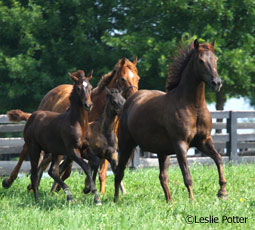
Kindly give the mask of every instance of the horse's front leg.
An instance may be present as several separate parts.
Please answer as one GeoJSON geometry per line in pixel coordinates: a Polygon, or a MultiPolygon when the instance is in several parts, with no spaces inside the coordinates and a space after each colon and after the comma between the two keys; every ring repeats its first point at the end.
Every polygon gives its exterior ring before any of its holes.
{"type": "Polygon", "coordinates": [[[201,141],[197,147],[199,151],[200,151],[206,154],[214,160],[216,164],[218,170],[219,178],[220,189],[218,193],[218,197],[225,199],[226,199],[228,194],[226,188],[226,180],[224,176],[223,168],[222,159],[221,155],[217,152],[212,141],[212,138],[210,137],[205,140],[201,141]]]}
{"type": "MultiPolygon", "coordinates": [[[[118,162],[118,156],[116,151],[114,150],[111,151],[110,149],[106,155],[106,159],[110,162],[111,168],[114,174],[116,173],[116,170],[118,162]]],[[[123,183],[121,180],[120,185],[120,189],[123,195],[127,194],[126,193],[126,191],[123,183]]],[[[105,177],[106,175],[107,170],[106,168],[105,177]]],[[[105,181],[104,182],[105,184],[105,181]]]]}
{"type": "MultiPolygon", "coordinates": [[[[92,170],[92,178],[94,182],[95,185],[96,183],[96,179],[98,171],[99,166],[100,164],[100,160],[96,155],[92,153],[90,149],[87,149],[86,159],[87,159],[90,166],[92,170]]],[[[86,176],[85,181],[85,188],[83,190],[84,194],[88,194],[91,190],[91,185],[90,180],[88,176],[86,176]]]]}
{"type": "Polygon", "coordinates": [[[52,155],[52,163],[48,172],[49,175],[53,178],[55,182],[57,182],[62,189],[63,189],[66,194],[67,201],[71,201],[73,199],[72,194],[69,187],[68,187],[60,177],[59,168],[60,161],[62,160],[62,156],[60,155],[52,155]]]}
{"type": "MultiPolygon", "coordinates": [[[[94,201],[96,205],[101,205],[101,203],[99,195],[98,195],[96,187],[92,177],[92,171],[90,165],[81,158],[80,150],[76,149],[72,149],[74,150],[70,151],[68,156],[74,160],[83,170],[88,178],[89,181],[91,186],[91,190],[94,195],[94,201]]],[[[97,163],[97,166],[95,166],[98,170],[99,164],[99,158],[89,151],[87,156],[89,161],[90,159],[96,165],[97,163]]]]}
{"type": "MultiPolygon", "coordinates": [[[[59,166],[59,174],[61,175],[61,179],[64,181],[70,176],[72,167],[72,163],[73,161],[69,158],[67,156],[59,166]]],[[[55,191],[59,192],[61,188],[59,184],[55,181],[54,181],[51,188],[50,194],[51,194],[55,191]]],[[[63,156],[59,157],[60,161],[64,158],[62,157],[63,156]]]]}
{"type": "Polygon", "coordinates": [[[187,153],[188,147],[188,146],[185,142],[181,141],[183,142],[179,142],[175,147],[175,151],[179,165],[181,169],[184,181],[185,186],[186,186],[189,193],[189,197],[192,201],[194,199],[192,185],[192,178],[189,170],[186,153],[187,153]]]}

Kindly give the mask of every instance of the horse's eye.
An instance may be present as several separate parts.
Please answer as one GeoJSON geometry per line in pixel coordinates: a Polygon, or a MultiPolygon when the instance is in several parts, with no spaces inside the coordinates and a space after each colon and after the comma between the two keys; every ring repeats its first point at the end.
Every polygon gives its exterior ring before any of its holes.
{"type": "Polygon", "coordinates": [[[123,78],[121,78],[121,81],[124,83],[126,80],[123,78]]]}
{"type": "Polygon", "coordinates": [[[202,64],[205,62],[201,59],[199,59],[199,63],[202,64]]]}

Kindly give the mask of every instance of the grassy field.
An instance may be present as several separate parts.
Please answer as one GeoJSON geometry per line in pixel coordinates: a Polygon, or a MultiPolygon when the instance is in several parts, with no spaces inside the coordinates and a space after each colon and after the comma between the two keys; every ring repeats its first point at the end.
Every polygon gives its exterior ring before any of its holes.
{"type": "Polygon", "coordinates": [[[66,229],[71,230],[84,229],[114,229],[118,230],[127,229],[146,229],[150,230],[159,229],[255,229],[255,165],[249,164],[247,165],[244,164],[236,166],[226,165],[224,168],[227,181],[227,187],[229,194],[228,200],[219,200],[216,196],[219,188],[218,181],[218,174],[215,166],[205,166],[195,165],[190,168],[193,179],[193,184],[195,201],[189,201],[188,197],[188,193],[184,185],[180,169],[173,166],[169,169],[169,174],[170,180],[169,185],[173,200],[171,204],[165,203],[164,195],[158,179],[158,169],[142,169],[133,171],[125,170],[124,183],[128,193],[124,196],[121,195],[118,204],[113,203],[113,176],[108,176],[106,187],[106,194],[101,196],[103,205],[98,207],[94,206],[92,194],[86,196],[82,194],[84,175],[74,172],[67,182],[70,187],[74,197],[74,201],[70,204],[65,201],[65,196],[63,192],[49,196],[49,190],[53,179],[47,178],[43,178],[39,191],[39,203],[35,203],[33,194],[26,191],[26,187],[31,180],[27,177],[23,177],[14,182],[13,186],[7,190],[0,187],[0,229],[8,230],[53,229],[66,229]],[[210,223],[187,223],[188,221],[203,222],[212,222],[210,223]],[[246,218],[246,223],[232,223],[239,221],[245,222],[241,217],[246,218]]]}

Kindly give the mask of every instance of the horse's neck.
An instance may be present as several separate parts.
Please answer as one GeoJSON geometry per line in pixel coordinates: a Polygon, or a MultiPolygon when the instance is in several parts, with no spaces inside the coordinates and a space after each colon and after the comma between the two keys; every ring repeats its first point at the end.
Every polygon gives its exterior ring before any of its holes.
{"type": "Polygon", "coordinates": [[[117,88],[117,85],[115,77],[116,78],[116,76],[112,78],[112,79],[108,85],[106,86],[110,89],[115,88],[117,88]]]}
{"type": "MultiPolygon", "coordinates": [[[[103,112],[106,101],[106,99],[105,90],[102,90],[102,91],[98,93],[97,90],[93,90],[92,93],[91,98],[93,102],[94,105],[92,110],[89,114],[89,121],[94,121],[99,118],[102,113],[103,112]]],[[[116,88],[116,81],[113,79],[107,86],[107,88],[111,89],[112,88],[116,88]]]]}
{"type": "Polygon", "coordinates": [[[88,125],[88,112],[86,111],[85,110],[79,99],[79,97],[75,95],[72,95],[72,98],[70,98],[70,102],[69,117],[70,122],[73,124],[77,122],[80,123],[81,127],[86,128],[88,125]]]}
{"type": "Polygon", "coordinates": [[[102,113],[103,111],[106,100],[106,96],[104,90],[102,92],[98,93],[92,92],[91,97],[93,104],[93,108],[89,113],[89,121],[94,121],[98,119],[102,113]]]}
{"type": "Polygon", "coordinates": [[[109,133],[113,131],[114,131],[115,124],[115,120],[116,116],[113,112],[111,108],[111,106],[109,102],[107,102],[107,104],[105,106],[104,110],[102,114],[102,119],[101,123],[102,122],[101,126],[103,133],[109,133]]]}
{"type": "Polygon", "coordinates": [[[178,93],[178,99],[188,106],[193,106],[196,108],[201,108],[205,103],[205,83],[202,81],[198,81],[195,75],[196,74],[193,69],[192,66],[192,61],[191,59],[187,66],[184,70],[182,74],[181,80],[176,89],[178,93]]]}

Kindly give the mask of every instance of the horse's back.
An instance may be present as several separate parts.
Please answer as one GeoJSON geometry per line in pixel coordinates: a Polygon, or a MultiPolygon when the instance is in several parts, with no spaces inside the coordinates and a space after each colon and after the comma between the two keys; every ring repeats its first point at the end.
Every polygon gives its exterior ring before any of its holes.
{"type": "Polygon", "coordinates": [[[47,93],[42,100],[38,108],[38,110],[52,111],[55,112],[62,113],[67,110],[67,109],[70,105],[70,102],[69,97],[72,91],[73,87],[72,85],[68,84],[62,84],[64,85],[60,85],[54,88],[47,93]]]}
{"type": "MultiPolygon", "coordinates": [[[[39,145],[42,146],[46,145],[48,139],[53,140],[57,138],[56,132],[58,132],[61,128],[61,123],[63,123],[60,114],[55,112],[38,110],[31,115],[25,126],[24,131],[24,139],[26,143],[34,143],[39,145]]],[[[44,150],[46,150],[45,147],[44,150]]]]}
{"type": "Polygon", "coordinates": [[[165,93],[161,91],[155,90],[140,90],[136,92],[136,93],[129,97],[124,106],[123,112],[124,111],[130,111],[135,109],[133,108],[136,108],[140,106],[147,106],[148,103],[150,103],[150,101],[157,100],[161,96],[165,95],[165,93]]]}

